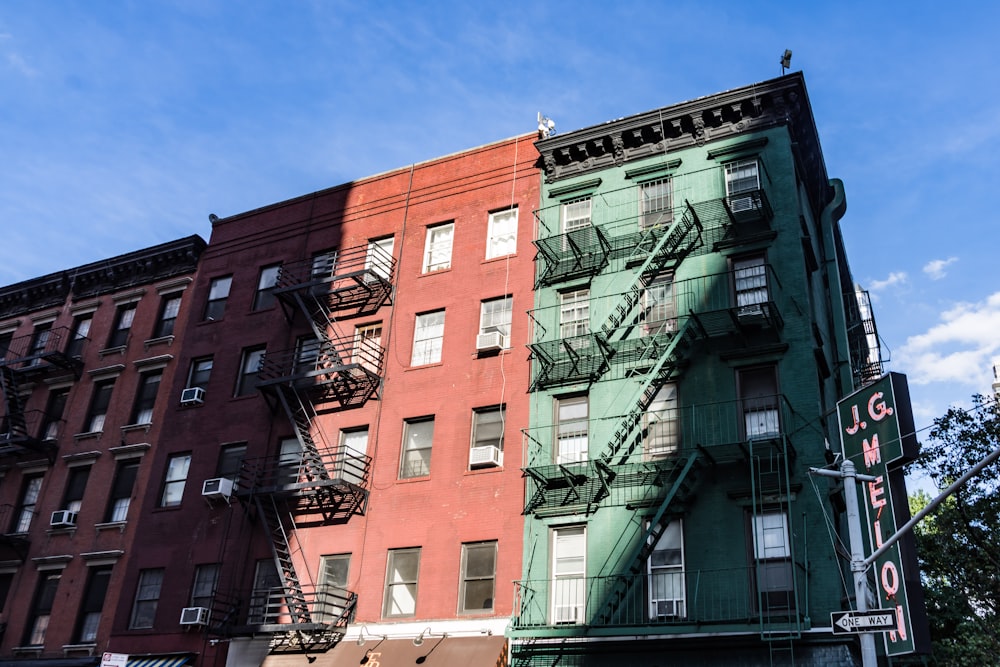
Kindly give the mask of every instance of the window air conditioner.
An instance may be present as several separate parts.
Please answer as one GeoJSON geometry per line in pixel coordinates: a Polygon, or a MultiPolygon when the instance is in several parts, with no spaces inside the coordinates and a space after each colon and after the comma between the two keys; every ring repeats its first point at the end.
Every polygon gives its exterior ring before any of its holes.
{"type": "Polygon", "coordinates": [[[180,625],[192,626],[197,625],[203,626],[208,624],[210,612],[209,608],[201,607],[187,607],[182,609],[180,621],[180,625]]]}
{"type": "Polygon", "coordinates": [[[476,347],[478,351],[490,351],[503,350],[505,343],[505,337],[500,331],[489,331],[489,332],[478,334],[476,342],[476,347]]]}
{"type": "Polygon", "coordinates": [[[555,624],[576,624],[580,615],[581,609],[579,606],[574,604],[575,605],[556,605],[554,611],[554,620],[555,624]]]}
{"type": "Polygon", "coordinates": [[[66,510],[59,510],[52,513],[50,521],[50,527],[55,528],[68,528],[75,527],[77,523],[77,512],[66,510]]]}
{"type": "Polygon", "coordinates": [[[219,499],[228,501],[232,495],[234,488],[234,484],[233,479],[222,477],[220,478],[214,478],[206,479],[203,484],[202,495],[208,500],[219,499]]]}
{"type": "Polygon", "coordinates": [[[470,468],[489,467],[497,467],[502,465],[503,454],[499,447],[491,445],[487,446],[472,447],[470,451],[469,463],[470,468]]]}
{"type": "Polygon", "coordinates": [[[764,313],[763,304],[758,303],[740,307],[738,311],[738,317],[740,318],[755,319],[764,317],[764,313]]]}
{"type": "Polygon", "coordinates": [[[183,406],[198,405],[203,404],[205,391],[202,387],[188,387],[183,390],[181,395],[180,404],[183,406]]]}
{"type": "Polygon", "coordinates": [[[676,618],[680,616],[682,600],[672,599],[664,600],[651,600],[651,610],[653,618],[657,619],[676,618]]]}

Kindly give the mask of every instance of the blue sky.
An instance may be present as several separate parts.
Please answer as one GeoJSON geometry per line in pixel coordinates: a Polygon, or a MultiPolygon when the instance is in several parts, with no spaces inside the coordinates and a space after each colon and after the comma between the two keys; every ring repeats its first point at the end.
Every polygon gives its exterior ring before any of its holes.
{"type": "Polygon", "coordinates": [[[949,404],[968,405],[971,393],[990,389],[992,359],[1000,355],[1000,283],[997,279],[997,207],[990,174],[1000,166],[1000,42],[996,35],[1000,5],[959,1],[796,3],[678,1],[656,2],[296,2],[4,0],[0,5],[0,216],[3,285],[192,234],[210,237],[209,213],[226,216],[379,172],[533,130],[540,110],[567,131],[778,76],[781,51],[793,49],[792,67],[806,77],[830,175],[845,181],[849,209],[842,223],[855,278],[872,293],[880,334],[891,350],[892,369],[909,375],[918,428],[928,426],[949,404]]]}

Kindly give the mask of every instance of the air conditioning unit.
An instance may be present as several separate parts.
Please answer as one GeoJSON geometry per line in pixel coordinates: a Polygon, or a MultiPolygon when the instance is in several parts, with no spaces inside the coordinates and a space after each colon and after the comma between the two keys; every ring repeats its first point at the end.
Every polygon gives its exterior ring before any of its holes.
{"type": "Polygon", "coordinates": [[[574,604],[572,605],[556,605],[554,609],[554,624],[573,624],[578,623],[582,610],[579,605],[574,604]]]}
{"type": "Polygon", "coordinates": [[[183,390],[181,395],[180,404],[183,406],[198,405],[203,404],[205,391],[202,387],[188,387],[183,390]]]}
{"type": "Polygon", "coordinates": [[[758,303],[740,307],[737,314],[740,319],[754,319],[763,318],[765,314],[763,304],[758,303]]]}
{"type": "Polygon", "coordinates": [[[221,478],[214,478],[206,479],[203,483],[202,495],[207,499],[212,500],[219,499],[228,501],[232,495],[234,488],[234,483],[232,479],[223,477],[221,478]]]}
{"type": "Polygon", "coordinates": [[[498,446],[489,445],[489,446],[472,447],[470,451],[469,463],[470,468],[489,467],[497,467],[502,465],[503,453],[498,446]]]}
{"type": "Polygon", "coordinates": [[[489,332],[478,334],[476,342],[477,351],[496,351],[504,349],[506,340],[504,335],[499,331],[489,331],[489,332]]]}
{"type": "Polygon", "coordinates": [[[77,523],[77,512],[66,510],[60,510],[52,513],[50,521],[50,527],[55,528],[68,528],[75,527],[77,523]]]}
{"type": "Polygon", "coordinates": [[[682,616],[683,600],[673,599],[667,599],[665,600],[651,600],[651,616],[655,619],[661,619],[676,618],[682,616]]]}
{"type": "Polygon", "coordinates": [[[180,625],[191,626],[199,625],[204,626],[209,623],[210,609],[203,607],[187,607],[182,609],[180,621],[180,625]]]}

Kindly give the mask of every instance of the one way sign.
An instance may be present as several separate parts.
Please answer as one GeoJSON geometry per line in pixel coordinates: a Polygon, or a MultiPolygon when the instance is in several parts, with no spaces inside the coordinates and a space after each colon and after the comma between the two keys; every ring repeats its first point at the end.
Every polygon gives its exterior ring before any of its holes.
{"type": "Polygon", "coordinates": [[[896,615],[893,609],[880,609],[882,610],[835,612],[831,612],[831,621],[833,629],[833,634],[845,634],[871,632],[881,632],[896,629],[896,615]]]}

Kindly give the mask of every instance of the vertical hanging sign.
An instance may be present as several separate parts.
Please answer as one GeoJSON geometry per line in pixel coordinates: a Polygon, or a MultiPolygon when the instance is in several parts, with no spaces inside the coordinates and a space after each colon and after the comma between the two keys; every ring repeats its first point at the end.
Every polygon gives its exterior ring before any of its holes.
{"type": "MultiPolygon", "coordinates": [[[[891,487],[906,489],[894,479],[904,475],[901,466],[916,457],[919,448],[915,434],[905,375],[889,373],[876,382],[855,392],[837,403],[843,455],[854,461],[858,471],[876,478],[870,482],[859,482],[856,486],[859,504],[866,509],[862,521],[866,524],[869,554],[880,547],[898,528],[893,502],[906,504],[907,498],[893,498],[891,487]]],[[[877,607],[895,610],[895,627],[885,633],[886,651],[890,657],[914,652],[915,644],[904,578],[904,564],[898,541],[873,564],[878,598],[877,607]]]]}

